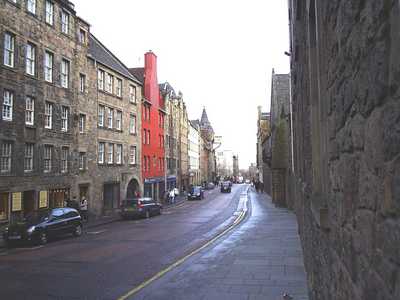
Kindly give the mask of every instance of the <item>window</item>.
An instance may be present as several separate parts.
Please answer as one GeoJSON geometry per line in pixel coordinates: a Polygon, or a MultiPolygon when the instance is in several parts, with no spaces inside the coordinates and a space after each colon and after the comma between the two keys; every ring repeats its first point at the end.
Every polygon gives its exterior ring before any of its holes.
{"type": "Polygon", "coordinates": [[[123,148],[121,144],[117,144],[116,155],[117,155],[116,159],[116,163],[118,164],[122,164],[123,150],[123,148]]]}
{"type": "Polygon", "coordinates": [[[106,91],[110,93],[113,93],[113,76],[111,74],[107,73],[106,76],[106,91]]]}
{"type": "Polygon", "coordinates": [[[135,116],[131,114],[130,116],[129,131],[130,134],[136,134],[136,116],[135,116]]]}
{"type": "Polygon", "coordinates": [[[15,41],[15,37],[11,34],[7,32],[6,31],[4,38],[4,57],[3,61],[4,65],[11,67],[14,67],[14,57],[15,41]]]}
{"type": "Polygon", "coordinates": [[[65,88],[68,88],[69,86],[69,77],[70,67],[70,63],[68,60],[64,59],[62,59],[61,66],[61,86],[65,88]]]}
{"type": "Polygon", "coordinates": [[[143,138],[143,144],[146,145],[147,143],[147,131],[145,128],[143,131],[143,135],[142,140],[143,138]]]}
{"type": "Polygon", "coordinates": [[[111,143],[109,143],[108,146],[108,164],[113,164],[113,160],[114,152],[113,154],[114,150],[113,152],[114,148],[114,145],[111,143]]]}
{"type": "Polygon", "coordinates": [[[130,152],[129,161],[131,165],[136,165],[136,146],[131,146],[130,148],[130,152]]]}
{"type": "Polygon", "coordinates": [[[54,6],[53,2],[47,0],[45,6],[45,22],[50,25],[53,25],[54,23],[54,6]]]}
{"type": "Polygon", "coordinates": [[[136,87],[131,85],[130,84],[129,91],[129,98],[131,103],[136,103],[136,87]]]}
{"type": "Polygon", "coordinates": [[[35,14],[36,14],[36,0],[27,0],[27,9],[30,13],[35,14]]]}
{"type": "Polygon", "coordinates": [[[13,113],[13,101],[14,95],[11,91],[5,90],[4,89],[3,99],[2,118],[3,120],[8,121],[12,121],[13,113]]]}
{"type": "Polygon", "coordinates": [[[150,144],[150,130],[148,130],[147,133],[148,137],[147,135],[147,142],[149,146],[150,144]]]}
{"type": "Polygon", "coordinates": [[[54,148],[50,145],[45,145],[44,148],[44,172],[47,173],[51,172],[52,166],[52,148],[54,148]]]}
{"type": "Polygon", "coordinates": [[[52,128],[52,122],[53,108],[53,104],[48,102],[46,102],[45,105],[45,128],[50,129],[52,128]]]}
{"type": "Polygon", "coordinates": [[[26,125],[33,125],[34,123],[34,100],[33,98],[28,96],[27,98],[26,96],[26,104],[25,117],[25,121],[26,125]]]}
{"type": "Polygon", "coordinates": [[[64,106],[62,106],[62,116],[61,114],[62,124],[61,129],[63,132],[67,132],[68,130],[68,126],[69,112],[69,108],[64,106]]]}
{"type": "Polygon", "coordinates": [[[32,172],[33,170],[33,158],[34,148],[34,144],[29,144],[29,143],[25,145],[25,149],[24,166],[24,171],[27,172],[32,172]]]}
{"type": "Polygon", "coordinates": [[[116,116],[116,129],[118,130],[122,130],[122,111],[117,111],[116,116]]]}
{"type": "Polygon", "coordinates": [[[86,170],[86,153],[84,152],[80,152],[79,155],[79,170],[86,170]]]}
{"type": "Polygon", "coordinates": [[[69,149],[65,147],[63,147],[61,153],[61,171],[62,173],[66,173],[68,170],[68,161],[69,149]]]}
{"type": "Polygon", "coordinates": [[[112,129],[113,127],[113,110],[112,108],[108,108],[108,128],[112,129]]]}
{"type": "Polygon", "coordinates": [[[144,156],[143,163],[143,170],[146,171],[147,169],[147,156],[144,156]]]}
{"type": "Polygon", "coordinates": [[[79,42],[83,44],[87,43],[86,42],[86,32],[85,30],[81,28],[79,31],[79,42]]]}
{"type": "Polygon", "coordinates": [[[99,143],[98,152],[98,162],[99,164],[103,164],[104,163],[105,147],[105,143],[101,143],[103,142],[99,143]]]}
{"type": "Polygon", "coordinates": [[[105,107],[101,105],[99,106],[98,117],[98,126],[103,127],[104,125],[104,119],[105,107]]]}
{"type": "Polygon", "coordinates": [[[47,51],[45,51],[44,65],[44,69],[45,81],[49,82],[53,82],[53,64],[54,58],[53,54],[47,51]]]}
{"type": "Polygon", "coordinates": [[[82,114],[80,114],[79,119],[79,131],[80,133],[84,133],[85,132],[86,122],[86,115],[82,114]]]}
{"type": "Polygon", "coordinates": [[[28,43],[26,47],[26,73],[33,76],[35,75],[35,63],[36,47],[32,44],[28,43]]]}
{"type": "Polygon", "coordinates": [[[117,78],[116,94],[118,97],[122,97],[122,80],[117,78]]]}
{"type": "Polygon", "coordinates": [[[61,11],[61,31],[66,34],[69,34],[69,14],[64,11],[61,11]]]}
{"type": "Polygon", "coordinates": [[[100,90],[104,90],[104,85],[105,73],[104,71],[99,69],[98,72],[98,89],[100,90]]]}
{"type": "Polygon", "coordinates": [[[12,144],[9,142],[3,142],[2,145],[1,149],[0,166],[0,172],[5,173],[10,172],[11,170],[11,162],[12,148],[12,144]]]}
{"type": "Polygon", "coordinates": [[[85,92],[86,88],[86,75],[82,74],[78,75],[80,76],[80,92],[83,93],[85,92]]]}

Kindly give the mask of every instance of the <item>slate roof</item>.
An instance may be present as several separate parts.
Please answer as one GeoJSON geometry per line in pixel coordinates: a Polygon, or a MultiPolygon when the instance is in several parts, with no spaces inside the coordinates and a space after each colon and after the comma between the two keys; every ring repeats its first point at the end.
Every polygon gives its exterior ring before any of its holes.
{"type": "Polygon", "coordinates": [[[176,97],[176,94],[174,89],[168,82],[164,82],[166,83],[159,84],[159,88],[162,95],[164,98],[168,93],[172,99],[176,97]]]}
{"type": "Polygon", "coordinates": [[[190,120],[191,125],[195,128],[200,128],[200,122],[197,118],[197,120],[190,120]]]}
{"type": "Polygon", "coordinates": [[[136,82],[141,83],[135,76],[131,74],[126,66],[110,51],[92,34],[89,34],[89,53],[91,56],[93,58],[101,64],[136,82]]]}
{"type": "Polygon", "coordinates": [[[144,73],[145,69],[142,67],[140,68],[129,68],[129,72],[143,84],[144,84],[144,73]]]}

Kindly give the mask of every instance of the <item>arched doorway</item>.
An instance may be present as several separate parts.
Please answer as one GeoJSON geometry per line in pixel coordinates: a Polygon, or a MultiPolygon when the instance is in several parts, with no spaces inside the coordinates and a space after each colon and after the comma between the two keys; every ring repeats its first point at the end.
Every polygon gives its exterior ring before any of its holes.
{"type": "Polygon", "coordinates": [[[137,180],[133,178],[129,183],[127,187],[126,198],[132,198],[136,197],[136,193],[139,192],[139,184],[137,180]]]}

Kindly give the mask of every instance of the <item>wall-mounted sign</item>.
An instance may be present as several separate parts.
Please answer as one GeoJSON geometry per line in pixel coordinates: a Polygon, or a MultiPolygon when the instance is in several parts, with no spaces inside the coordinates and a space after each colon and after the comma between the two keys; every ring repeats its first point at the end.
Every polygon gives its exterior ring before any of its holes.
{"type": "Polygon", "coordinates": [[[39,208],[47,208],[48,206],[48,192],[46,191],[40,191],[39,196],[39,208]]]}
{"type": "Polygon", "coordinates": [[[17,211],[21,211],[22,209],[22,193],[20,192],[15,192],[17,193],[12,193],[12,210],[13,212],[17,211]]]}

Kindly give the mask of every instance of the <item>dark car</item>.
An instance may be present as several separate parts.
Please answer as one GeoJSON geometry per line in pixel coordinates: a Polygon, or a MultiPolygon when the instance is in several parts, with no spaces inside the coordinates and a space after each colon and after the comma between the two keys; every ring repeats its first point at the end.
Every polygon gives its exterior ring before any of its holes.
{"type": "Polygon", "coordinates": [[[204,192],[202,187],[200,186],[194,186],[188,193],[187,198],[188,196],[188,200],[193,200],[197,199],[199,200],[204,199],[204,192]]]}
{"type": "Polygon", "coordinates": [[[10,224],[3,233],[3,237],[7,244],[12,244],[18,242],[24,242],[46,244],[49,238],[70,233],[76,236],[80,236],[82,233],[82,224],[81,217],[77,210],[70,208],[54,208],[56,209],[45,210],[32,213],[26,216],[22,221],[10,224]]]}
{"type": "Polygon", "coordinates": [[[137,217],[143,217],[148,218],[153,215],[160,215],[161,213],[162,205],[151,198],[147,197],[139,198],[129,199],[123,200],[121,206],[121,218],[125,219],[137,217]]]}
{"type": "Polygon", "coordinates": [[[231,182],[227,181],[225,181],[221,183],[221,186],[220,191],[224,193],[225,192],[230,193],[231,191],[231,184],[232,186],[231,182]]]}

